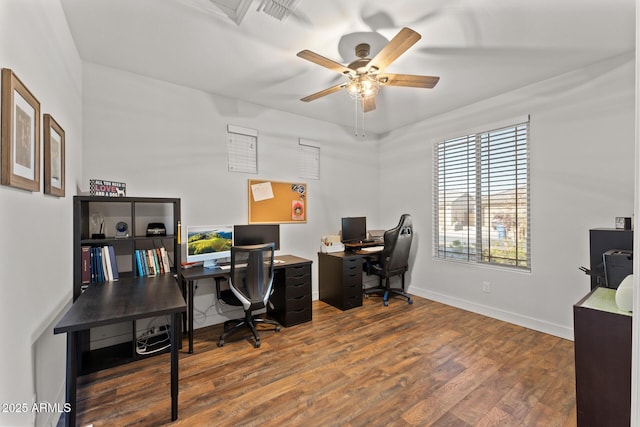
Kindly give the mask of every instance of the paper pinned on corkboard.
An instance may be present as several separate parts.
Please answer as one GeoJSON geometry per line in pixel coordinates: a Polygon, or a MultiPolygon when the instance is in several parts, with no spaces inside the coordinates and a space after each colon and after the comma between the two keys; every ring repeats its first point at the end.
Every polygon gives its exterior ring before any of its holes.
{"type": "Polygon", "coordinates": [[[251,185],[251,189],[253,197],[254,202],[266,200],[274,198],[273,189],[270,181],[266,182],[254,184],[251,185]]]}

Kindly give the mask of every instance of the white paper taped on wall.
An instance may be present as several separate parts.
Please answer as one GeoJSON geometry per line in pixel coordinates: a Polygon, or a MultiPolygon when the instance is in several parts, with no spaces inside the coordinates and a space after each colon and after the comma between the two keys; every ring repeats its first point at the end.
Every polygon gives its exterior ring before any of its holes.
{"type": "Polygon", "coordinates": [[[261,201],[274,198],[273,190],[272,189],[271,182],[266,182],[262,183],[254,184],[251,186],[253,198],[255,202],[261,201]]]}

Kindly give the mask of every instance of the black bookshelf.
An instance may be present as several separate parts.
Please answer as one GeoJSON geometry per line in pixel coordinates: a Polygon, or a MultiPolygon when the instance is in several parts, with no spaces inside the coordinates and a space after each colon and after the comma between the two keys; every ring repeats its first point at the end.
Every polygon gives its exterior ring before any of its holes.
{"type": "MultiPolygon", "coordinates": [[[[152,249],[164,247],[168,255],[171,271],[163,274],[177,274],[181,261],[181,251],[179,242],[180,198],[126,197],[74,196],[73,247],[73,301],[75,302],[90,283],[83,283],[82,247],[94,247],[113,246],[120,280],[137,277],[135,250],[140,249],[152,249]],[[162,223],[165,227],[165,235],[147,235],[147,226],[152,223],[162,223]],[[115,225],[121,222],[127,223],[126,233],[118,232],[115,225]]],[[[136,353],[136,344],[137,334],[136,321],[131,321],[126,337],[103,337],[106,341],[114,343],[97,348],[91,348],[91,330],[82,333],[80,350],[82,355],[79,373],[83,374],[118,365],[149,356],[136,353]]],[[[167,353],[168,350],[156,353],[167,353]]]]}

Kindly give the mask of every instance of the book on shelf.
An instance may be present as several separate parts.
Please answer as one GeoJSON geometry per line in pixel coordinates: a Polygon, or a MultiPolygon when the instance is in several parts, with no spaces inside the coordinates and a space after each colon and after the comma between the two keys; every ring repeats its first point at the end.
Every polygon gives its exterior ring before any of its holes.
{"type": "Polygon", "coordinates": [[[144,272],[142,266],[140,258],[139,250],[135,250],[134,254],[136,271],[138,276],[144,276],[144,272]]]}
{"type": "Polygon", "coordinates": [[[135,270],[138,276],[154,276],[170,272],[171,270],[169,263],[168,253],[164,247],[158,247],[160,248],[148,249],[136,249],[134,254],[135,262],[135,270]]]}
{"type": "Polygon", "coordinates": [[[90,254],[91,246],[81,246],[81,284],[87,284],[91,282],[91,252],[90,254]]]}
{"type": "Polygon", "coordinates": [[[119,278],[119,274],[116,259],[114,246],[110,245],[108,247],[111,265],[112,279],[113,281],[117,281],[119,278]]]}
{"type": "Polygon", "coordinates": [[[164,274],[166,272],[162,261],[162,257],[160,248],[156,248],[155,250],[154,257],[159,269],[160,273],[160,274],[164,274]]]}
{"type": "Polygon", "coordinates": [[[165,272],[170,272],[171,270],[168,254],[168,253],[164,247],[160,247],[161,256],[165,272]]]}
{"type": "Polygon", "coordinates": [[[103,247],[99,250],[101,250],[102,260],[102,267],[104,275],[105,281],[113,281],[112,277],[111,264],[109,254],[108,247],[103,247]]]}
{"type": "Polygon", "coordinates": [[[110,245],[99,247],[82,246],[81,250],[81,266],[82,270],[81,274],[82,280],[82,284],[86,285],[90,283],[97,283],[118,280],[119,276],[114,248],[110,245]]]}
{"type": "Polygon", "coordinates": [[[154,276],[156,275],[156,271],[155,266],[153,259],[153,254],[152,250],[146,250],[146,257],[148,265],[149,276],[154,276]]]}
{"type": "Polygon", "coordinates": [[[94,248],[95,255],[96,281],[99,282],[103,282],[105,281],[104,276],[103,264],[102,259],[102,251],[100,247],[95,247],[97,248],[94,248]]]}
{"type": "Polygon", "coordinates": [[[149,250],[150,254],[150,257],[153,263],[156,274],[160,274],[162,273],[159,267],[156,251],[155,249],[151,249],[149,250]]]}

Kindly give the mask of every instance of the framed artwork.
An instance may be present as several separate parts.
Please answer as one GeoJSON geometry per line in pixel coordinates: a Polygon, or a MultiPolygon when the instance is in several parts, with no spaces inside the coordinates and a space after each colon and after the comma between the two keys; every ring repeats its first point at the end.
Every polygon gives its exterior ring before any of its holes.
{"type": "Polygon", "coordinates": [[[40,103],[11,70],[3,68],[1,72],[2,87],[1,92],[2,114],[1,119],[0,144],[1,164],[0,183],[14,187],[35,192],[40,191],[40,103]]]}
{"type": "Polygon", "coordinates": [[[61,197],[65,197],[65,132],[50,114],[44,114],[43,118],[44,132],[44,193],[61,197]]]}

